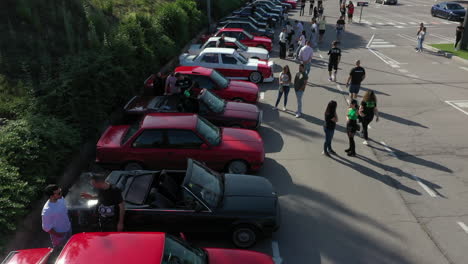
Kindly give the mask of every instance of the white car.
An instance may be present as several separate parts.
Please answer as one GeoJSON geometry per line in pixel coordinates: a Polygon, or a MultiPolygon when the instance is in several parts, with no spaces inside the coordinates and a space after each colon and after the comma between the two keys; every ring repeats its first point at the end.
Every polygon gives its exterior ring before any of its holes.
{"type": "Polygon", "coordinates": [[[185,66],[200,66],[214,69],[231,79],[241,79],[248,80],[254,83],[267,82],[272,82],[274,79],[272,65],[273,67],[273,62],[269,61],[250,58],[246,58],[235,50],[230,48],[206,48],[197,55],[191,55],[187,53],[182,54],[179,58],[180,65],[185,66]]]}
{"type": "MultiPolygon", "coordinates": [[[[262,48],[252,47],[248,47],[240,42],[235,38],[225,37],[225,48],[232,48],[236,50],[246,58],[250,58],[268,60],[269,58],[269,53],[266,49],[262,48]]],[[[199,44],[195,44],[190,46],[188,53],[192,55],[197,55],[206,48],[212,48],[216,47],[216,44],[220,37],[210,37],[203,45],[199,44]]]]}

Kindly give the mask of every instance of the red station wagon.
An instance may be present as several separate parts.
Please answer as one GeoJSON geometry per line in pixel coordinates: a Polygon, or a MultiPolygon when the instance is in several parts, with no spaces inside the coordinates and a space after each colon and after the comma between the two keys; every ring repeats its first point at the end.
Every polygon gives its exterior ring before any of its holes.
{"type": "Polygon", "coordinates": [[[269,37],[254,36],[243,29],[239,28],[221,28],[213,35],[205,35],[201,37],[201,42],[204,43],[211,37],[219,37],[224,34],[226,37],[230,37],[235,38],[240,42],[245,45],[249,47],[255,47],[264,48],[269,51],[273,50],[272,49],[272,41],[269,37]]]}
{"type": "Polygon", "coordinates": [[[129,170],[148,169],[185,169],[189,157],[203,162],[212,169],[219,171],[227,171],[231,173],[242,174],[252,171],[257,171],[262,167],[264,160],[264,147],[262,138],[257,131],[237,128],[218,128],[205,119],[195,114],[177,113],[152,113],[146,115],[142,120],[131,125],[118,125],[108,127],[101,137],[97,144],[96,162],[106,167],[129,170]]]}
{"type": "MultiPolygon", "coordinates": [[[[272,264],[274,263],[271,257],[265,254],[253,251],[236,249],[208,248],[200,248],[189,245],[184,239],[158,232],[101,232],[99,233],[79,233],[71,237],[60,253],[55,263],[59,264],[72,263],[82,264],[123,263],[152,264],[169,263],[226,264],[272,264]]],[[[51,248],[39,248],[37,249],[31,249],[19,250],[10,252],[2,264],[35,264],[50,263],[51,248]]]]}

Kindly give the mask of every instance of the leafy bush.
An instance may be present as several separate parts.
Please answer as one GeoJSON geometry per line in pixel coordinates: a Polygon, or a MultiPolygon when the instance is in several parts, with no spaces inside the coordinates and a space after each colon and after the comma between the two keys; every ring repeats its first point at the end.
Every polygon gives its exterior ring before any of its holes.
{"type": "Polygon", "coordinates": [[[171,3],[166,3],[161,6],[156,16],[158,22],[162,27],[163,31],[167,34],[169,38],[173,40],[179,48],[184,46],[187,41],[188,41],[190,36],[188,26],[190,22],[189,18],[186,12],[175,2],[169,2],[171,3]]]}

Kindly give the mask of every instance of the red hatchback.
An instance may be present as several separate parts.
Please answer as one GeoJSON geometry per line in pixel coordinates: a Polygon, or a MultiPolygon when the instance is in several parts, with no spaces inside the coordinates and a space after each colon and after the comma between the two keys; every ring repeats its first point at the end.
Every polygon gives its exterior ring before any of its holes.
{"type": "Polygon", "coordinates": [[[97,144],[96,162],[106,167],[129,170],[148,169],[185,169],[188,157],[205,163],[209,167],[218,171],[227,171],[231,173],[243,174],[249,171],[257,171],[262,167],[264,160],[264,147],[262,138],[257,131],[237,128],[219,128],[195,114],[175,113],[152,113],[145,116],[140,122],[136,122],[132,125],[120,125],[108,127],[101,137],[97,144]]]}
{"type": "Polygon", "coordinates": [[[222,28],[213,35],[203,35],[200,42],[204,43],[211,37],[219,37],[224,34],[226,37],[230,37],[235,38],[240,42],[249,47],[257,47],[266,49],[270,52],[272,49],[272,41],[269,37],[254,36],[243,29],[239,28],[222,28]]]}
{"type": "MultiPolygon", "coordinates": [[[[55,263],[101,264],[104,263],[111,263],[115,264],[124,263],[152,264],[167,263],[228,264],[240,263],[245,264],[272,264],[274,263],[271,257],[265,254],[248,250],[213,248],[200,248],[189,245],[185,240],[164,233],[154,232],[137,232],[133,233],[125,232],[101,232],[99,233],[79,233],[71,237],[60,253],[55,263]]],[[[48,263],[52,249],[48,248],[39,248],[37,249],[31,249],[12,251],[2,263],[7,264],[35,264],[48,263]]]]}

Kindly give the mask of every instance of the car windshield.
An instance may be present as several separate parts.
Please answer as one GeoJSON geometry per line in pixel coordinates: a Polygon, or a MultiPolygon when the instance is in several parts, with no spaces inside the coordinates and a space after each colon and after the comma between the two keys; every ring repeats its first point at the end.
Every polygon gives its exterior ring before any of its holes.
{"type": "Polygon", "coordinates": [[[162,260],[162,264],[186,263],[195,264],[207,264],[207,257],[205,251],[202,249],[193,247],[189,245],[185,242],[170,235],[166,234],[164,249],[164,255],[162,260]]]}
{"type": "Polygon", "coordinates": [[[247,64],[248,63],[248,59],[243,55],[239,53],[236,53],[236,56],[240,62],[241,61],[243,64],[247,64]]]}
{"type": "Polygon", "coordinates": [[[240,49],[244,51],[247,51],[248,47],[247,49],[247,46],[246,46],[240,42],[236,40],[235,43],[239,48],[240,49]]]}
{"type": "Polygon", "coordinates": [[[249,38],[247,39],[253,39],[253,35],[252,35],[249,33],[245,31],[242,32],[249,38]]]}
{"type": "Polygon", "coordinates": [[[460,5],[458,4],[447,4],[447,8],[450,10],[459,10],[464,8],[460,5]]]}
{"type": "Polygon", "coordinates": [[[210,76],[213,81],[220,87],[225,88],[229,85],[229,80],[225,78],[225,77],[215,70],[213,70],[210,76]]]}
{"type": "Polygon", "coordinates": [[[210,91],[207,90],[206,89],[200,97],[201,102],[207,106],[210,110],[216,113],[221,113],[224,111],[225,105],[226,104],[224,100],[220,98],[210,91]]]}
{"type": "Polygon", "coordinates": [[[221,176],[202,166],[195,162],[193,162],[192,164],[190,179],[185,185],[193,194],[204,201],[211,208],[217,208],[222,198],[222,189],[223,191],[221,176]]]}
{"type": "Polygon", "coordinates": [[[196,127],[198,133],[202,135],[211,145],[219,145],[220,143],[221,137],[221,133],[220,129],[203,118],[202,117],[198,117],[198,121],[196,127]]]}
{"type": "Polygon", "coordinates": [[[123,144],[127,142],[138,130],[140,125],[140,120],[139,120],[135,122],[127,129],[127,130],[123,138],[122,139],[121,144],[123,144]]]}

